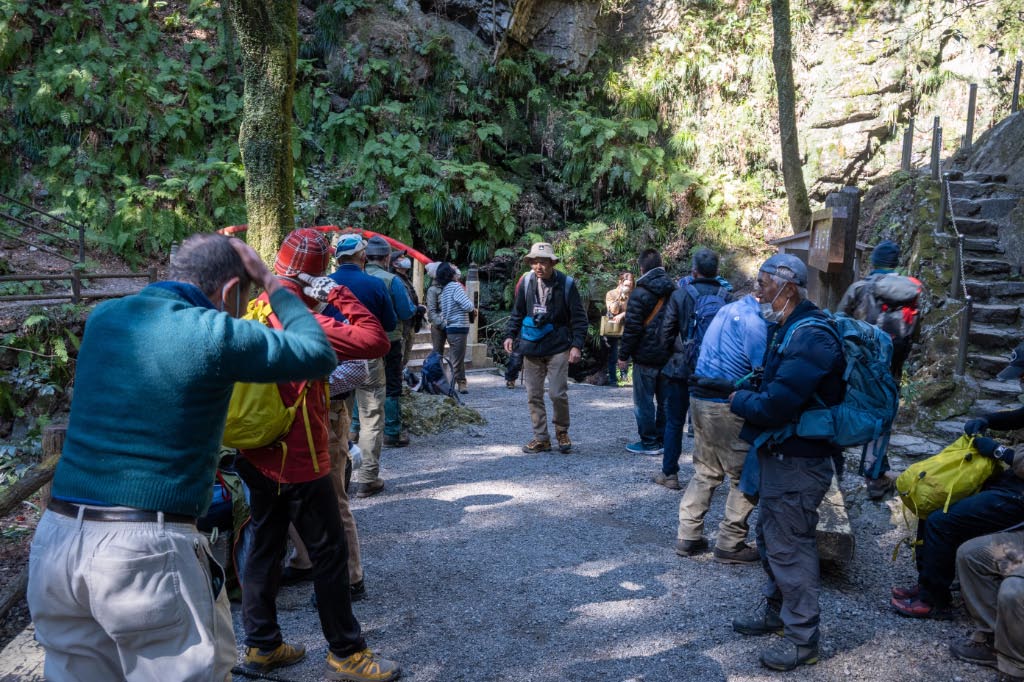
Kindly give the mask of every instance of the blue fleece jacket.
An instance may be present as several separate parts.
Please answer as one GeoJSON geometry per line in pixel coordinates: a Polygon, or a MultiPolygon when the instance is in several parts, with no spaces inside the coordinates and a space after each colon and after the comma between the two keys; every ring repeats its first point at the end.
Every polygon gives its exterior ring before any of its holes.
{"type": "Polygon", "coordinates": [[[87,501],[201,517],[209,506],[228,405],[234,382],[282,382],[327,376],[337,364],[337,357],[321,328],[302,301],[282,288],[269,299],[284,328],[276,331],[254,321],[239,320],[200,303],[195,296],[182,295],[182,290],[155,284],[133,296],[101,303],[89,316],[79,354],[66,441],[53,480],[53,496],[70,501],[87,501]]]}

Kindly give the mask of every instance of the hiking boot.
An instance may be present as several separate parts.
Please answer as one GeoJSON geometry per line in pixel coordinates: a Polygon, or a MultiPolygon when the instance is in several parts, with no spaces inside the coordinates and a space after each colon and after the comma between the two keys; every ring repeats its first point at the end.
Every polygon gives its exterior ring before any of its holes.
{"type": "Polygon", "coordinates": [[[271,650],[265,650],[254,647],[246,647],[242,667],[252,671],[264,673],[275,669],[292,665],[297,663],[304,659],[306,653],[304,647],[300,645],[291,645],[283,642],[271,650]]]}
{"type": "Polygon", "coordinates": [[[389,436],[385,435],[383,439],[383,446],[399,448],[408,446],[410,443],[409,435],[403,431],[397,436],[389,436]]]}
{"type": "Polygon", "coordinates": [[[708,548],[708,544],[706,539],[702,537],[696,540],[689,540],[681,539],[676,543],[675,552],[681,556],[693,556],[705,552],[708,548]]]}
{"type": "Polygon", "coordinates": [[[371,649],[367,648],[342,659],[329,651],[326,661],[326,679],[350,682],[387,682],[397,679],[401,673],[400,667],[396,662],[381,658],[376,658],[371,649]]]}
{"type": "Polygon", "coordinates": [[[732,625],[735,632],[745,635],[783,634],[784,626],[778,611],[772,604],[765,599],[759,608],[750,615],[733,619],[732,625]]]}
{"type": "Polygon", "coordinates": [[[313,579],[313,571],[312,567],[306,568],[295,568],[287,565],[282,571],[280,584],[283,586],[288,586],[297,584],[301,582],[310,581],[313,579]]]}
{"type": "Polygon", "coordinates": [[[988,638],[984,641],[978,641],[972,637],[965,640],[950,644],[950,652],[956,658],[963,661],[979,665],[995,668],[997,667],[997,657],[990,638],[988,638]]]}
{"type": "Polygon", "coordinates": [[[679,483],[677,474],[673,474],[667,475],[661,472],[659,472],[652,477],[652,481],[657,484],[673,490],[680,490],[681,488],[679,483]]]}
{"type": "Polygon", "coordinates": [[[760,563],[761,559],[759,552],[756,548],[745,544],[736,550],[732,551],[724,550],[716,546],[713,551],[713,558],[715,562],[726,564],[751,564],[760,563]]]}
{"type": "Polygon", "coordinates": [[[893,609],[900,615],[911,618],[927,619],[948,620],[952,620],[952,614],[951,609],[947,606],[944,607],[932,605],[918,597],[911,599],[898,599],[894,597],[890,603],[893,609]]]}
{"type": "Polygon", "coordinates": [[[512,380],[506,380],[506,388],[509,389],[515,389],[516,385],[516,382],[512,380]]]}
{"type": "Polygon", "coordinates": [[[886,494],[893,490],[894,486],[893,480],[884,475],[876,479],[865,478],[865,482],[868,496],[870,500],[880,500],[884,498],[886,494]]]}
{"type": "Polygon", "coordinates": [[[637,442],[628,444],[625,449],[632,454],[653,455],[658,455],[663,453],[663,447],[658,444],[645,444],[639,441],[637,442]]]}
{"type": "Polygon", "coordinates": [[[375,480],[367,483],[362,483],[358,484],[358,489],[356,493],[356,497],[361,498],[365,498],[370,497],[379,493],[384,489],[384,481],[380,477],[375,480]]]}
{"type": "Polygon", "coordinates": [[[568,453],[572,448],[572,443],[567,431],[558,431],[556,434],[556,439],[558,444],[558,448],[561,453],[568,453]]]}
{"type": "Polygon", "coordinates": [[[468,394],[468,385],[467,381],[457,381],[457,389],[460,394],[468,394]]]}
{"type": "Polygon", "coordinates": [[[366,596],[366,588],[363,580],[350,584],[350,600],[353,602],[364,600],[366,596]]]}
{"type": "Polygon", "coordinates": [[[523,452],[528,453],[535,453],[552,451],[550,440],[542,440],[535,438],[522,447],[523,452]]]}
{"type": "Polygon", "coordinates": [[[763,666],[773,670],[782,671],[790,671],[801,665],[812,665],[818,663],[819,651],[817,644],[805,646],[799,646],[787,640],[783,640],[770,645],[760,654],[760,661],[763,666]]]}
{"type": "Polygon", "coordinates": [[[893,587],[891,590],[892,597],[899,600],[908,600],[906,601],[917,599],[920,593],[920,584],[916,584],[909,587],[893,587]]]}

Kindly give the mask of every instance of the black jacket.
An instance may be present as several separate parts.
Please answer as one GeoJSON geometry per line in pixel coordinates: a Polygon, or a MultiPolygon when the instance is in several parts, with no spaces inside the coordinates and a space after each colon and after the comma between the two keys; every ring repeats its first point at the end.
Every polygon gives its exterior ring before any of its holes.
{"type": "MultiPolygon", "coordinates": [[[[802,301],[784,323],[769,328],[763,378],[760,392],[745,390],[737,391],[731,403],[731,411],[745,419],[740,438],[752,444],[763,431],[785,426],[796,421],[805,408],[815,403],[815,393],[830,407],[842,401],[845,391],[843,376],[846,366],[845,357],[835,337],[826,330],[813,326],[805,326],[795,332],[783,352],[779,353],[779,346],[789,328],[804,318],[823,315],[811,301],[802,301]]],[[[841,450],[825,441],[800,438],[794,434],[773,449],[786,456],[803,457],[831,457],[839,454],[841,450]]]]}
{"type": "MultiPolygon", "coordinates": [[[[686,350],[684,345],[688,337],[696,302],[684,286],[673,292],[666,306],[665,320],[661,329],[659,344],[663,347],[672,349],[672,354],[662,370],[663,374],[672,379],[683,380],[687,379],[689,373],[686,364],[686,350]]],[[[723,285],[715,278],[695,278],[691,284],[697,291],[699,296],[712,295],[717,293],[723,285]]]]}
{"type": "Polygon", "coordinates": [[[662,368],[672,354],[672,346],[663,344],[660,335],[668,304],[668,298],[677,288],[675,281],[667,275],[664,269],[659,267],[649,271],[637,279],[635,288],[628,301],[619,351],[619,360],[632,360],[638,364],[662,368]],[[659,300],[664,300],[665,304],[648,325],[644,323],[654,310],[659,300]]]}
{"type": "Polygon", "coordinates": [[[582,350],[586,341],[588,322],[586,310],[574,281],[571,286],[566,297],[566,275],[556,269],[547,302],[547,319],[553,324],[554,329],[539,341],[530,341],[520,337],[524,318],[532,314],[534,305],[538,302],[537,278],[530,273],[525,274],[518,283],[514,302],[507,325],[506,338],[519,339],[517,351],[527,357],[542,357],[554,355],[575,347],[582,350]]]}

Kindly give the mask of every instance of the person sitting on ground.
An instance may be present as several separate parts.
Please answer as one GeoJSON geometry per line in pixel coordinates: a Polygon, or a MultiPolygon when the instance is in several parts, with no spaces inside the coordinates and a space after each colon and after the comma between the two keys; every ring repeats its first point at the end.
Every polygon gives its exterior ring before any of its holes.
{"type": "Polygon", "coordinates": [[[767,342],[767,324],[760,314],[759,304],[753,296],[748,295],[738,301],[723,306],[714,317],[703,338],[694,376],[690,380],[690,409],[693,416],[694,436],[693,475],[680,502],[677,553],[685,556],[706,550],[708,544],[703,535],[704,519],[710,506],[714,492],[728,474],[730,485],[713,555],[715,560],[722,563],[757,563],[760,559],[757,549],[746,544],[749,527],[748,519],[757,502],[756,498],[745,494],[738,488],[749,446],[738,437],[744,421],[729,409],[728,395],[751,377],[763,361],[767,342]]]}
{"type": "Polygon", "coordinates": [[[719,261],[718,255],[709,249],[701,248],[694,253],[692,263],[693,279],[682,287],[674,290],[666,307],[664,323],[660,331],[659,343],[664,347],[672,349],[672,355],[661,370],[665,381],[665,410],[664,451],[660,471],[652,477],[655,483],[676,490],[680,489],[678,477],[684,426],[689,408],[689,394],[688,379],[694,371],[702,338],[715,314],[729,299],[729,295],[716,279],[719,261]]]}
{"type": "MultiPolygon", "coordinates": [[[[336,492],[330,476],[329,431],[325,377],[277,385],[284,404],[293,406],[301,397],[302,405],[284,439],[264,448],[243,449],[236,469],[249,489],[251,542],[243,577],[242,621],[245,631],[244,667],[261,674],[296,663],[305,657],[305,647],[284,643],[277,619],[276,602],[286,548],[289,524],[293,525],[310,556],[320,622],[328,644],[327,675],[349,680],[392,680],[401,672],[395,662],[377,658],[367,647],[352,609],[348,569],[348,545],[342,525],[336,492]]],[[[311,311],[328,302],[346,318],[347,325],[323,314],[314,314],[336,354],[335,363],[349,359],[379,358],[389,345],[386,332],[373,314],[345,287],[326,277],[331,248],[319,231],[307,228],[293,231],[283,242],[273,266],[282,286],[301,296],[311,311]]],[[[265,293],[256,300],[267,300],[265,293]]]]}
{"type": "Polygon", "coordinates": [[[733,620],[733,630],[747,636],[782,632],[784,639],[767,647],[759,658],[764,667],[785,671],[818,662],[820,625],[820,579],[817,540],[818,509],[834,477],[834,461],[842,456],[842,450],[826,441],[800,437],[792,427],[794,419],[816,396],[827,406],[839,405],[844,395],[845,356],[837,338],[823,327],[827,318],[807,297],[807,266],[792,254],[775,254],[761,266],[754,289],[764,318],[770,325],[762,381],[759,390],[740,390],[730,395],[730,409],[745,420],[739,437],[756,447],[759,484],[757,543],[768,580],[763,591],[767,601],[756,613],[733,620]]]}
{"type": "MultiPolygon", "coordinates": [[[[634,286],[633,274],[628,271],[619,272],[617,286],[613,289],[608,291],[605,297],[606,315],[609,320],[619,326],[620,330],[617,335],[607,335],[602,337],[608,354],[607,369],[608,376],[607,385],[614,387],[619,386],[620,373],[617,366],[621,337],[621,327],[624,322],[628,300],[634,286]]],[[[621,378],[625,379],[625,372],[621,372],[621,378]]]]}
{"type": "Polygon", "coordinates": [[[465,368],[465,357],[470,326],[469,315],[475,308],[465,289],[459,281],[457,269],[449,263],[443,261],[436,270],[437,277],[436,282],[443,289],[440,297],[441,313],[445,325],[444,330],[449,346],[448,358],[453,367],[454,378],[458,391],[464,395],[468,392],[465,368]]]}
{"type": "MultiPolygon", "coordinates": [[[[950,645],[951,653],[960,660],[996,668],[999,672],[998,682],[1024,682],[1024,525],[1018,525],[1003,532],[980,537],[965,542],[957,551],[957,568],[964,604],[977,626],[967,639],[950,645]]],[[[1024,458],[1018,456],[1014,462],[1015,468],[1024,466],[1024,458]]]]}
{"type": "MultiPolygon", "coordinates": [[[[1011,467],[986,483],[981,491],[951,505],[947,511],[935,510],[918,523],[917,538],[923,542],[914,554],[919,576],[917,583],[909,587],[893,587],[891,605],[898,614],[908,617],[947,619],[951,617],[951,602],[950,587],[955,577],[957,549],[967,540],[1001,531],[1024,522],[1024,450],[1020,455],[989,437],[975,437],[973,445],[982,455],[1002,460],[1011,467]]],[[[965,423],[964,432],[969,435],[980,434],[988,429],[1008,431],[1024,428],[1024,407],[1011,410],[988,413],[965,423]]],[[[1013,351],[1011,363],[996,378],[1001,381],[1018,380],[1024,372],[1024,342],[1013,351]]]]}
{"type": "Polygon", "coordinates": [[[215,681],[230,679],[237,656],[223,568],[214,560],[206,536],[196,531],[196,519],[207,514],[230,399],[235,382],[276,382],[308,379],[328,373],[338,361],[324,333],[300,299],[283,288],[249,245],[220,235],[202,234],[186,238],[170,262],[169,280],[151,284],[137,294],[100,303],[89,316],[79,351],[66,441],[52,481],[52,498],[37,527],[31,548],[27,597],[37,640],[45,650],[44,678],[56,682],[129,679],[215,681]],[[262,286],[280,324],[278,331],[240,317],[249,298],[250,281],[262,286]]]}
{"type": "Polygon", "coordinates": [[[568,395],[568,366],[580,361],[589,325],[585,307],[574,279],[554,269],[558,259],[551,244],[540,242],[533,244],[525,259],[531,270],[520,278],[516,286],[516,295],[508,322],[503,347],[510,355],[516,343],[524,359],[524,378],[534,438],[521,449],[528,454],[551,451],[544,399],[545,381],[553,412],[553,421],[559,452],[568,453],[573,448],[569,433],[570,419],[568,395]]]}
{"type": "Polygon", "coordinates": [[[660,253],[654,249],[645,249],[637,259],[641,275],[636,282],[636,286],[629,298],[619,352],[618,369],[625,371],[631,359],[634,365],[632,378],[634,411],[639,440],[626,446],[627,451],[634,454],[663,454],[666,422],[665,391],[668,379],[662,373],[662,369],[671,356],[673,346],[662,344],[660,334],[669,298],[678,287],[665,271],[660,253]]]}

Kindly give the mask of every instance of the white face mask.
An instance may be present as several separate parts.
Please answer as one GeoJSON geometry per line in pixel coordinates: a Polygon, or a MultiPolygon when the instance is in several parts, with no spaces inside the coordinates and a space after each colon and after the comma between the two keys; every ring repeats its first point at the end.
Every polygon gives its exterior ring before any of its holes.
{"type": "MultiPolygon", "coordinates": [[[[774,311],[773,306],[775,301],[785,288],[784,284],[770,302],[760,302],[760,314],[763,319],[770,323],[777,323],[781,321],[787,307],[785,305],[781,311],[774,311]]],[[[786,304],[788,307],[788,299],[786,304]]]]}

